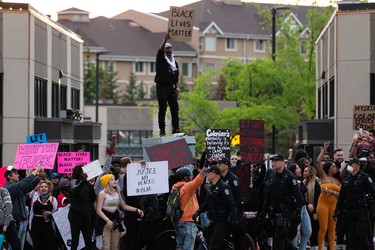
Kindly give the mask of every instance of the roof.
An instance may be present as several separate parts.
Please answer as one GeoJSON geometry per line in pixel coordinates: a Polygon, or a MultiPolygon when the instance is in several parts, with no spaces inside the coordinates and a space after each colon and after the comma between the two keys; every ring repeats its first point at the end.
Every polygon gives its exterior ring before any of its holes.
{"type": "MultiPolygon", "coordinates": [[[[129,20],[122,20],[112,19],[101,16],[92,19],[88,22],[75,22],[64,19],[58,21],[60,23],[81,36],[85,43],[85,45],[92,47],[102,47],[109,51],[111,55],[119,56],[142,57],[155,57],[158,49],[164,38],[165,33],[154,33],[144,28],[129,20]]],[[[173,45],[176,56],[180,50],[181,51],[195,53],[195,50],[190,46],[185,43],[173,41],[173,45]]]]}
{"type": "MultiPolygon", "coordinates": [[[[270,35],[270,31],[265,30],[262,25],[263,20],[261,18],[258,14],[257,5],[263,9],[271,9],[280,5],[272,4],[242,2],[241,5],[235,4],[227,4],[222,1],[208,0],[201,0],[182,7],[198,10],[196,11],[195,21],[194,26],[199,27],[200,31],[205,31],[213,22],[223,33],[236,34],[259,35],[270,35]]],[[[290,9],[302,24],[306,24],[307,22],[306,14],[307,10],[312,8],[312,6],[301,6],[289,5],[290,9]]],[[[169,17],[169,10],[164,12],[159,13],[157,14],[167,18],[169,17]]]]}
{"type": "Polygon", "coordinates": [[[67,9],[57,12],[59,14],[77,13],[87,14],[90,12],[87,12],[87,11],[72,7],[72,8],[67,9]]]}

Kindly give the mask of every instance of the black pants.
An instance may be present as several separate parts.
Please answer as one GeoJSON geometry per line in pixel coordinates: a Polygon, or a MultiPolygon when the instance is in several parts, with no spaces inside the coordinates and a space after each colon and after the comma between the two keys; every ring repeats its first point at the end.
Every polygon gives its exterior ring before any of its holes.
{"type": "Polygon", "coordinates": [[[179,107],[176,94],[175,93],[175,89],[171,87],[167,88],[166,87],[161,85],[162,84],[157,84],[156,91],[157,89],[157,96],[159,108],[158,116],[158,120],[159,128],[160,130],[165,132],[165,119],[167,106],[169,105],[170,111],[171,112],[172,124],[173,132],[179,130],[179,115],[178,117],[179,107]]]}
{"type": "Polygon", "coordinates": [[[52,249],[50,250],[57,249],[57,242],[55,232],[52,226],[52,221],[46,222],[43,217],[40,217],[34,216],[32,222],[31,234],[33,245],[33,249],[35,250],[52,249]]]}
{"type": "MultiPolygon", "coordinates": [[[[283,225],[277,225],[280,223],[276,222],[274,224],[274,230],[273,245],[273,249],[282,250],[296,250],[297,248],[292,244],[292,240],[297,236],[297,229],[298,225],[295,216],[296,215],[292,212],[281,212],[275,214],[282,214],[280,224],[285,224],[283,225]]],[[[278,220],[278,216],[275,220],[276,221],[278,220]]]]}
{"type": "Polygon", "coordinates": [[[369,241],[369,235],[371,235],[371,228],[369,220],[367,216],[366,209],[356,209],[356,211],[348,211],[348,215],[345,217],[346,247],[347,250],[366,250],[373,249],[372,242],[369,241]]]}
{"type": "Polygon", "coordinates": [[[91,227],[91,214],[83,215],[71,209],[69,211],[68,218],[70,223],[72,240],[71,238],[71,250],[76,250],[78,246],[79,242],[79,235],[82,230],[82,232],[85,244],[85,249],[87,250],[92,249],[91,237],[93,232],[92,228],[91,227]]]}
{"type": "MultiPolygon", "coordinates": [[[[7,226],[7,231],[5,235],[5,238],[12,248],[12,250],[21,250],[20,240],[18,236],[18,232],[17,227],[15,221],[11,221],[8,227],[7,226]]],[[[3,225],[1,225],[0,227],[0,231],[2,234],[3,225]]]]}
{"type": "Polygon", "coordinates": [[[210,226],[213,231],[212,230],[212,234],[209,239],[209,249],[212,250],[219,250],[223,249],[225,242],[224,244],[224,239],[226,238],[228,234],[228,230],[229,226],[228,223],[224,222],[213,222],[210,226]]]}

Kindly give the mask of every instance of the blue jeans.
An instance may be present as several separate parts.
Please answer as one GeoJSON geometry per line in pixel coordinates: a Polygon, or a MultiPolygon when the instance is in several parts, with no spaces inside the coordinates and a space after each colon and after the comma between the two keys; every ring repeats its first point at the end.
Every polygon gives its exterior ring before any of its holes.
{"type": "Polygon", "coordinates": [[[194,248],[195,240],[197,232],[197,227],[195,223],[193,222],[177,222],[173,224],[176,232],[176,249],[189,250],[193,250],[194,248]]]}
{"type": "MultiPolygon", "coordinates": [[[[299,246],[299,250],[305,250],[308,242],[312,233],[312,230],[310,218],[305,204],[302,208],[301,213],[301,222],[298,227],[300,228],[301,234],[301,238],[299,246]]],[[[293,238],[293,245],[297,246],[297,236],[294,240],[293,238]]]]}
{"type": "MultiPolygon", "coordinates": [[[[20,240],[20,244],[21,248],[19,249],[24,249],[24,246],[26,237],[26,233],[27,221],[21,221],[19,222],[18,235],[20,240]]],[[[8,250],[12,250],[11,245],[10,247],[10,243],[8,246],[8,250]]]]}

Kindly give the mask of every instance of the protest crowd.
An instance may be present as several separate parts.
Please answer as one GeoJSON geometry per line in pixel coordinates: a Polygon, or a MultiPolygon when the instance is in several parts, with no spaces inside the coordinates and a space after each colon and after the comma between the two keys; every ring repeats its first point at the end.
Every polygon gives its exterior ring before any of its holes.
{"type": "MultiPolygon", "coordinates": [[[[286,158],[281,154],[269,155],[262,164],[242,163],[239,154],[233,153],[230,158],[211,159],[204,150],[199,159],[194,157],[191,164],[169,171],[169,186],[170,194],[177,190],[181,214],[175,218],[176,214],[170,215],[168,194],[128,195],[127,184],[127,165],[134,163],[130,157],[112,157],[117,140],[113,137],[102,168],[103,174],[88,180],[82,165],[75,166],[72,173],[61,175],[44,169],[40,164],[20,179],[19,171],[9,165],[5,172],[6,183],[0,191],[0,231],[5,237],[3,246],[12,249],[68,249],[113,249],[150,250],[171,249],[157,238],[164,230],[173,229],[175,233],[175,249],[196,249],[197,234],[202,231],[207,249],[224,249],[226,239],[231,235],[234,249],[252,249],[246,241],[245,235],[249,235],[258,249],[334,249],[373,249],[374,218],[375,176],[375,140],[372,133],[365,131],[355,136],[348,153],[338,147],[329,154],[330,142],[325,142],[317,159],[311,159],[303,149],[289,150],[286,158]],[[66,220],[70,226],[69,236],[66,244],[53,214],[67,207],[66,220]],[[239,177],[234,174],[238,168],[247,168],[249,175],[239,177]],[[248,187],[241,186],[243,178],[250,180],[248,187]],[[245,197],[241,190],[247,190],[245,197]]],[[[148,163],[142,160],[137,163],[141,166],[148,163]]]]}

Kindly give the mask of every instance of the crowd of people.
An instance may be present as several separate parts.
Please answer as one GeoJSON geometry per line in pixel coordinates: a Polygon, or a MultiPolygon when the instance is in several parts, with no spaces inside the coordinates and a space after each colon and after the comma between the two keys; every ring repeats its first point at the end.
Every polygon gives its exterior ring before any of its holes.
{"type": "Polygon", "coordinates": [[[69,206],[68,219],[71,231],[69,246],[72,250],[79,247],[79,236],[81,232],[86,249],[109,249],[156,250],[159,243],[156,238],[164,230],[172,228],[176,231],[176,249],[189,250],[194,249],[199,223],[210,250],[221,249],[227,236],[232,234],[235,249],[246,249],[245,234],[248,233],[256,243],[259,249],[317,249],[322,250],[325,244],[331,250],[346,245],[346,249],[373,249],[375,185],[372,180],[375,176],[375,140],[370,133],[365,131],[363,136],[358,135],[354,138],[346,162],[344,151],[337,147],[330,156],[330,142],[325,142],[316,160],[311,159],[304,150],[290,150],[285,158],[280,154],[270,155],[263,164],[242,163],[240,157],[235,153],[231,157],[214,160],[207,156],[207,151],[203,152],[200,159],[194,158],[193,163],[170,172],[169,180],[170,190],[180,188],[180,205],[183,212],[182,217],[177,221],[167,221],[165,213],[168,194],[127,196],[126,166],[133,161],[130,157],[117,158],[112,156],[117,139],[112,140],[107,156],[103,165],[103,174],[89,181],[81,165],[75,166],[72,173],[61,176],[55,173],[47,174],[41,165],[28,172],[27,176],[20,178],[19,171],[9,165],[4,174],[6,181],[4,188],[0,188],[0,233],[4,234],[9,249],[67,249],[52,215],[61,208],[69,206]],[[244,197],[240,179],[231,171],[234,167],[250,167],[250,184],[244,197]]]}

